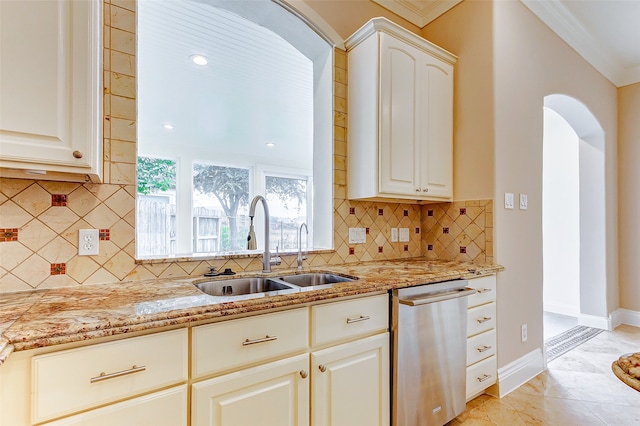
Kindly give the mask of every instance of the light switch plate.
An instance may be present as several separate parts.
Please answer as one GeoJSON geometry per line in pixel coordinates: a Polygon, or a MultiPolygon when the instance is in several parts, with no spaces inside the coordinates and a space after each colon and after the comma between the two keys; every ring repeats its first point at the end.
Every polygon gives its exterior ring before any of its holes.
{"type": "Polygon", "coordinates": [[[351,244],[366,243],[366,229],[364,228],[349,228],[349,243],[351,244]]]}
{"type": "Polygon", "coordinates": [[[528,205],[528,198],[527,194],[520,194],[519,197],[519,208],[522,210],[526,210],[528,205]]]}
{"type": "Polygon", "coordinates": [[[398,228],[391,228],[391,242],[398,242],[398,228]]]}
{"type": "Polygon", "coordinates": [[[507,193],[509,192],[505,193],[505,209],[514,209],[514,194],[512,193],[507,193]]]}
{"type": "Polygon", "coordinates": [[[402,242],[409,242],[409,228],[399,228],[399,241],[402,242]]]}

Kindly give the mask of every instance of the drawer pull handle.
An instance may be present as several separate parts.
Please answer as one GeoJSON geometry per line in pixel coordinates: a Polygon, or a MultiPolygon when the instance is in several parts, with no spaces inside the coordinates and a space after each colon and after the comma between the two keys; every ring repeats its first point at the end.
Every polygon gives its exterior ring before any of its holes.
{"type": "Polygon", "coordinates": [[[321,364],[321,365],[318,366],[319,370],[324,373],[324,371],[325,373],[327,369],[326,366],[325,366],[321,364]]]}
{"type": "Polygon", "coordinates": [[[246,346],[261,343],[277,340],[277,336],[271,336],[267,335],[263,338],[259,338],[253,340],[247,339],[243,342],[242,343],[243,346],[246,346]]]}
{"type": "Polygon", "coordinates": [[[480,293],[486,293],[492,291],[492,289],[490,288],[481,288],[477,289],[477,292],[480,293]]]}
{"type": "Polygon", "coordinates": [[[480,325],[481,324],[488,321],[492,319],[493,318],[489,317],[485,316],[486,317],[478,318],[477,321],[480,325]]]}
{"type": "Polygon", "coordinates": [[[477,378],[478,382],[482,382],[487,380],[493,376],[486,374],[482,375],[484,376],[478,377],[477,378]]]}
{"type": "Polygon", "coordinates": [[[304,370],[301,370],[299,373],[302,379],[306,379],[308,377],[308,373],[304,370]]]}
{"type": "Polygon", "coordinates": [[[486,351],[492,348],[493,347],[488,345],[484,345],[480,347],[478,347],[476,348],[479,353],[485,352],[486,351]]]}
{"type": "Polygon", "coordinates": [[[83,157],[83,153],[81,151],[75,150],[72,154],[74,158],[79,159],[81,159],[83,157]]]}
{"type": "Polygon", "coordinates": [[[127,375],[139,372],[145,371],[147,367],[143,366],[139,366],[133,365],[131,369],[124,370],[112,373],[106,374],[108,373],[101,372],[99,376],[90,379],[90,383],[94,383],[110,379],[127,375]]]}
{"type": "Polygon", "coordinates": [[[358,322],[365,321],[370,319],[370,316],[360,315],[359,317],[355,318],[347,318],[346,323],[349,324],[358,322]]]}

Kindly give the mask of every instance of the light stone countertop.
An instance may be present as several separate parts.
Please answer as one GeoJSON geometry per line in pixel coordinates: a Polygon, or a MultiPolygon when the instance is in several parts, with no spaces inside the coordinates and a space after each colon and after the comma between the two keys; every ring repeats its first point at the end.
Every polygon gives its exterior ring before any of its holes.
{"type": "MultiPolygon", "coordinates": [[[[420,259],[374,261],[307,269],[301,272],[329,272],[356,277],[357,281],[334,284],[331,288],[273,296],[230,301],[204,294],[192,284],[213,278],[166,279],[52,289],[0,295],[0,366],[12,352],[146,330],[298,305],[341,297],[378,292],[399,288],[495,273],[503,269],[500,265],[475,264],[452,261],[431,261],[420,259]]],[[[247,276],[272,276],[299,273],[295,270],[276,269],[271,274],[251,273],[237,274],[233,278],[247,276]]],[[[227,276],[212,279],[232,278],[227,276]]]]}

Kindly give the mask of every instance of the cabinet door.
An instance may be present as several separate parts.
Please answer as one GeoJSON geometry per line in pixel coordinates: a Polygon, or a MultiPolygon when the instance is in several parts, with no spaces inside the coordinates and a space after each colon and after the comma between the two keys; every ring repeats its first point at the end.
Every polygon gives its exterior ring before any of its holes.
{"type": "Polygon", "coordinates": [[[418,73],[424,53],[413,47],[383,33],[380,36],[380,92],[379,179],[379,191],[383,193],[414,196],[419,193],[420,165],[421,158],[418,129],[419,110],[418,99],[420,82],[418,73]]]}
{"type": "Polygon", "coordinates": [[[176,387],[104,407],[56,421],[44,424],[48,426],[109,426],[116,425],[145,426],[149,425],[160,426],[187,426],[187,389],[186,385],[176,387]]]}
{"type": "Polygon", "coordinates": [[[101,44],[102,24],[101,14],[102,2],[95,0],[52,0],[48,1],[0,1],[0,61],[2,65],[0,76],[0,166],[43,171],[85,173],[94,177],[99,174],[101,161],[101,114],[102,92],[101,88],[102,58],[101,44]]]}
{"type": "Polygon", "coordinates": [[[309,362],[308,353],[229,374],[197,383],[192,386],[192,426],[236,426],[257,425],[266,426],[309,425],[309,379],[308,374],[309,362]]]}
{"type": "Polygon", "coordinates": [[[420,84],[418,94],[421,104],[417,124],[420,128],[421,165],[420,172],[420,188],[423,194],[429,198],[433,197],[452,198],[453,132],[453,67],[424,53],[419,68],[420,84]]]}
{"type": "Polygon", "coordinates": [[[390,420],[389,407],[389,333],[374,336],[312,353],[311,367],[312,371],[312,426],[319,426],[388,425],[390,420]]]}

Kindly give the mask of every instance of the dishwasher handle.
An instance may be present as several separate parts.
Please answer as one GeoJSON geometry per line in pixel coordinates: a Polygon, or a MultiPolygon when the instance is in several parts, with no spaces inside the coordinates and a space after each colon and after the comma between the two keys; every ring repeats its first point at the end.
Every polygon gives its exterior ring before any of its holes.
{"type": "Polygon", "coordinates": [[[469,296],[477,292],[476,289],[465,287],[466,288],[461,288],[451,291],[436,293],[425,293],[409,297],[399,299],[400,304],[411,306],[415,306],[432,303],[443,301],[451,299],[469,296]]]}

